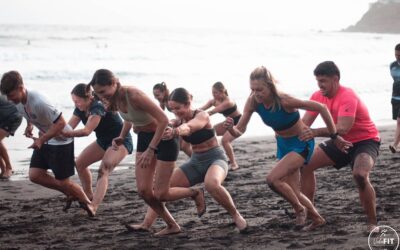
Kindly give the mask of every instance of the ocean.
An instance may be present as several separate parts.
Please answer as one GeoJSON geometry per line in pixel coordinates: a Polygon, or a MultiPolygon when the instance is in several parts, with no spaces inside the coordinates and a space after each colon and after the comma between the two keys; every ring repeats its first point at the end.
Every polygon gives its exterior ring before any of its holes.
{"type": "MultiPolygon", "coordinates": [[[[400,35],[311,30],[307,31],[286,30],[209,28],[166,28],[122,26],[97,27],[93,26],[27,25],[0,25],[0,71],[18,70],[22,75],[27,88],[37,90],[45,94],[63,113],[67,121],[70,117],[74,107],[69,93],[77,83],[89,81],[96,69],[105,68],[112,70],[124,85],[135,85],[152,97],[152,88],[154,84],[165,81],[171,91],[177,87],[184,87],[192,93],[194,106],[200,106],[212,98],[211,87],[217,80],[224,83],[231,98],[237,102],[238,107],[242,110],[249,93],[249,74],[254,68],[263,65],[270,69],[275,78],[279,81],[278,89],[298,98],[308,99],[312,93],[318,89],[313,73],[315,66],[324,60],[334,60],[341,70],[341,84],[353,88],[367,105],[371,116],[377,125],[396,124],[391,119],[391,106],[390,102],[392,82],[388,65],[394,60],[394,47],[400,40],[400,35]]],[[[26,149],[32,141],[23,137],[25,122],[14,136],[5,140],[16,174],[11,178],[16,179],[26,178],[31,150],[26,149]]],[[[272,135],[273,131],[264,125],[258,116],[254,115],[244,136],[251,137],[272,135]]],[[[87,138],[79,138],[75,140],[76,155],[94,139],[93,135],[87,138]]],[[[211,120],[216,123],[224,120],[223,116],[215,114],[211,120]]],[[[133,156],[128,156],[125,162],[124,166],[133,161],[133,156]]],[[[315,126],[323,126],[320,119],[315,126]]]]}

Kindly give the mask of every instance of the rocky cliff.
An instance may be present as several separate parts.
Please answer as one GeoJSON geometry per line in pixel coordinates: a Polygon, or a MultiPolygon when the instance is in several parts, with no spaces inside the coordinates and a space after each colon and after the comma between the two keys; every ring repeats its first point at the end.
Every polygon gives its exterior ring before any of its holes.
{"type": "Polygon", "coordinates": [[[361,32],[384,33],[400,33],[400,1],[396,0],[382,0],[375,3],[371,4],[370,8],[356,24],[351,26],[344,30],[350,32],[361,32]]]}

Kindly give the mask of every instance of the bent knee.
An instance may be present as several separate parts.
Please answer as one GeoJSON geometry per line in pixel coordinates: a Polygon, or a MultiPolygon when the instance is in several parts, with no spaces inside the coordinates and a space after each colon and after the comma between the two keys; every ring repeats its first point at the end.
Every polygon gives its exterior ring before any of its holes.
{"type": "Polygon", "coordinates": [[[138,190],[138,194],[141,198],[145,199],[149,199],[153,197],[153,194],[151,190],[150,190],[139,188],[138,190]]]}
{"type": "Polygon", "coordinates": [[[155,198],[160,201],[163,202],[168,200],[168,191],[155,191],[154,194],[155,198]]]}
{"type": "Polygon", "coordinates": [[[218,181],[214,180],[210,180],[205,182],[204,181],[204,186],[208,193],[210,193],[210,194],[218,192],[218,190],[220,190],[222,186],[221,185],[218,181]]]}

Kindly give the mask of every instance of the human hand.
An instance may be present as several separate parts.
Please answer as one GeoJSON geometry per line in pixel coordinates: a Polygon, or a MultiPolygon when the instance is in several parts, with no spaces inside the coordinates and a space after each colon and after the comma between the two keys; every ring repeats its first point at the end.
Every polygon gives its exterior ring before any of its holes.
{"type": "Polygon", "coordinates": [[[33,127],[32,125],[28,125],[25,130],[24,135],[28,138],[32,138],[33,136],[33,127]]]}
{"type": "Polygon", "coordinates": [[[147,168],[147,166],[150,166],[153,159],[154,159],[154,155],[155,153],[153,149],[149,148],[147,148],[138,158],[136,161],[136,166],[140,166],[142,168],[147,168]]]}
{"type": "Polygon", "coordinates": [[[315,137],[313,131],[310,127],[305,127],[298,137],[301,141],[307,141],[313,139],[315,137]]]}
{"type": "Polygon", "coordinates": [[[227,129],[233,128],[234,124],[234,122],[233,118],[229,117],[227,117],[225,121],[223,122],[223,126],[226,130],[227,129]]]}
{"type": "Polygon", "coordinates": [[[348,150],[354,145],[351,142],[347,141],[340,136],[338,135],[333,141],[333,142],[337,148],[341,151],[345,153],[348,153],[348,150]]]}
{"type": "Polygon", "coordinates": [[[124,138],[121,137],[117,137],[113,139],[112,142],[112,149],[116,151],[120,148],[118,147],[123,144],[124,138]]]}
{"type": "Polygon", "coordinates": [[[168,140],[172,139],[175,135],[174,128],[170,127],[167,127],[164,131],[163,135],[162,136],[162,140],[168,140]]]}
{"type": "Polygon", "coordinates": [[[33,139],[33,143],[28,148],[36,149],[37,150],[41,148],[43,144],[44,143],[40,137],[38,138],[31,136],[33,137],[29,137],[33,139]]]}

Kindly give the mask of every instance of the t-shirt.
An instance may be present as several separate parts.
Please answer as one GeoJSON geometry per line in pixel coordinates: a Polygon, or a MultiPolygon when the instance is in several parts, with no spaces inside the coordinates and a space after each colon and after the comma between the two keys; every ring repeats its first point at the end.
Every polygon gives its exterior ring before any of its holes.
{"type": "Polygon", "coordinates": [[[123,125],[123,122],[117,112],[107,112],[102,102],[98,100],[94,100],[89,108],[88,115],[86,115],[84,111],[81,111],[76,107],[73,114],[81,119],[82,123],[86,125],[89,115],[97,115],[101,117],[101,119],[98,125],[94,130],[97,138],[113,139],[119,136],[123,125]]]}
{"type": "MultiPolygon", "coordinates": [[[[62,113],[59,111],[52,105],[50,103],[45,96],[35,91],[27,90],[27,101],[25,105],[21,103],[17,104],[16,106],[20,114],[25,117],[27,121],[31,123],[36,127],[43,133],[47,132],[54,123],[61,117],[62,113]]],[[[67,138],[60,136],[52,138],[47,142],[50,145],[63,145],[71,143],[74,140],[71,138],[67,138]]],[[[73,129],[67,124],[63,129],[69,131],[73,129]]]]}
{"type": "Polygon", "coordinates": [[[396,61],[394,61],[394,62],[390,64],[390,69],[391,75],[393,79],[392,97],[397,97],[396,100],[400,100],[400,64],[396,61]]]}
{"type": "Polygon", "coordinates": [[[0,95],[0,121],[2,121],[6,120],[14,115],[20,116],[16,107],[13,103],[9,102],[5,97],[0,95]]]}
{"type": "MultiPolygon", "coordinates": [[[[311,101],[312,100],[325,104],[328,108],[336,125],[339,117],[354,117],[355,119],[354,123],[352,127],[347,134],[342,136],[344,139],[349,141],[353,143],[369,139],[372,139],[378,141],[380,140],[378,130],[373,122],[370,117],[368,110],[366,106],[356,94],[352,89],[342,86],[340,86],[335,96],[331,99],[322,95],[320,91],[315,92],[311,97],[311,101]]],[[[307,113],[315,117],[319,114],[317,113],[319,112],[307,111],[307,113]]]]}

